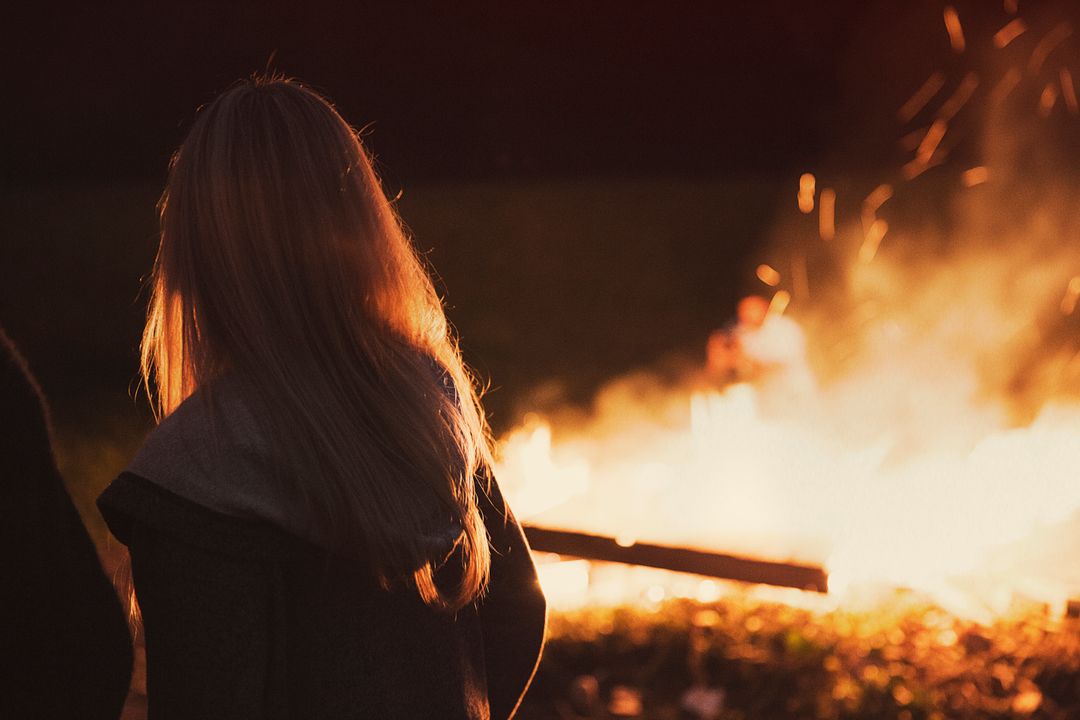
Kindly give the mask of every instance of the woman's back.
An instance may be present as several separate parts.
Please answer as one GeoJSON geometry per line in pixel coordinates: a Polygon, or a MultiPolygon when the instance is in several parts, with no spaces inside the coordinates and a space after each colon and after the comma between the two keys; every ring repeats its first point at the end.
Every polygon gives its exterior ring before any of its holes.
{"type": "Polygon", "coordinates": [[[231,398],[212,413],[198,395],[185,403],[154,431],[131,466],[98,501],[114,535],[129,546],[146,636],[150,718],[503,718],[511,714],[532,675],[543,639],[544,602],[520,528],[507,510],[494,482],[480,505],[493,546],[492,579],[483,599],[453,614],[433,609],[408,585],[385,589],[369,566],[323,549],[317,537],[302,537],[305,525],[288,512],[290,501],[268,475],[269,454],[243,405],[231,398]]]}

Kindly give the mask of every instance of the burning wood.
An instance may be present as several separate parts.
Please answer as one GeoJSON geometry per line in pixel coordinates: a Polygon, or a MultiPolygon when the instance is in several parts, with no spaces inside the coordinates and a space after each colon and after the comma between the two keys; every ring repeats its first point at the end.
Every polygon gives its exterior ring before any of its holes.
{"type": "Polygon", "coordinates": [[[571,556],[585,559],[643,566],[751,583],[788,587],[824,593],[828,591],[828,578],[824,570],[817,567],[744,558],[704,551],[642,543],[622,544],[614,538],[569,531],[548,529],[528,525],[523,528],[533,550],[571,556]]]}

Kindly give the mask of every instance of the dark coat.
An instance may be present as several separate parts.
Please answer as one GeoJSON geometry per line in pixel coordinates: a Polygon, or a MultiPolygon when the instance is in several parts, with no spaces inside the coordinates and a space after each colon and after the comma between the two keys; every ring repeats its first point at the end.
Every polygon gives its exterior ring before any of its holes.
{"type": "Polygon", "coordinates": [[[0,610],[3,614],[0,647],[6,668],[0,675],[0,718],[64,720],[114,720],[119,716],[128,689],[132,663],[131,641],[122,607],[101,566],[94,547],[64,487],[52,455],[45,407],[37,388],[16,351],[0,329],[0,482],[3,486],[0,522],[0,550],[3,554],[4,581],[0,589],[0,610]]]}
{"type": "MultiPolygon", "coordinates": [[[[490,591],[479,603],[452,616],[431,610],[408,588],[383,590],[362,562],[338,559],[290,527],[287,507],[258,486],[266,484],[259,441],[243,430],[214,454],[206,450],[205,420],[190,399],[155,431],[128,473],[122,474],[99,499],[99,507],[115,535],[130,548],[134,581],[146,629],[149,720],[180,718],[294,718],[308,720],[355,718],[500,719],[511,717],[531,678],[542,648],[546,607],[525,538],[494,483],[480,504],[493,544],[490,591]]],[[[243,428],[247,420],[233,412],[227,425],[243,428]]]]}

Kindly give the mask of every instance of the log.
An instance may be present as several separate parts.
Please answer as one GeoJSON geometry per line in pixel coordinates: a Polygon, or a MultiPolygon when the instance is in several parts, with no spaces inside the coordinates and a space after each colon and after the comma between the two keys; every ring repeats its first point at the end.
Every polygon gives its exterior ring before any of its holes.
{"type": "Polygon", "coordinates": [[[571,531],[550,529],[527,525],[523,529],[533,551],[553,553],[591,560],[637,565],[756,584],[763,584],[826,593],[828,589],[828,575],[820,567],[747,558],[692,549],[643,543],[620,545],[614,538],[571,531]]]}

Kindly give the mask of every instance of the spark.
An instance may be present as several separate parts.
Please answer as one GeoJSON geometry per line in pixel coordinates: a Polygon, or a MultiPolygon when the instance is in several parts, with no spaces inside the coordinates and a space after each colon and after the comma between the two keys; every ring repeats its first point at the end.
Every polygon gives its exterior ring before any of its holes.
{"type": "Polygon", "coordinates": [[[1031,74],[1037,74],[1051,53],[1073,33],[1070,23],[1064,22],[1058,25],[1039,41],[1032,53],[1028,67],[1031,74]]]}
{"type": "Polygon", "coordinates": [[[898,118],[903,124],[911,121],[943,87],[946,81],[945,75],[939,71],[934,71],[923,84],[898,110],[898,118]]]}
{"type": "Polygon", "coordinates": [[[1041,117],[1048,117],[1052,111],[1058,96],[1058,88],[1056,84],[1048,83],[1045,87],[1040,95],[1039,104],[1039,113],[1041,117]]]}
{"type": "Polygon", "coordinates": [[[876,219],[870,226],[867,231],[865,237],[858,254],[859,261],[864,264],[868,264],[873,260],[877,253],[881,242],[885,236],[888,230],[888,226],[887,222],[881,219],[876,219]]]}
{"type": "Polygon", "coordinates": [[[1061,310],[1064,315],[1071,315],[1076,309],[1077,305],[1080,300],[1080,274],[1073,277],[1069,280],[1065,294],[1061,302],[1061,310]]]}
{"type": "Polygon", "coordinates": [[[993,44],[999,49],[1006,47],[1017,37],[1022,34],[1027,30],[1027,26],[1022,18],[1015,18],[1008,23],[996,32],[993,37],[993,44]]]}
{"type": "Polygon", "coordinates": [[[1018,4],[1019,0],[1004,0],[1003,4],[1005,12],[1015,15],[1018,11],[1018,4]]]}
{"type": "Polygon", "coordinates": [[[891,185],[887,184],[881,184],[876,188],[864,199],[861,219],[865,233],[877,218],[877,210],[888,200],[893,196],[893,189],[891,185]]]}
{"type": "Polygon", "coordinates": [[[959,54],[963,52],[965,48],[965,41],[963,31],[958,14],[954,7],[950,6],[946,6],[943,13],[945,25],[948,33],[951,46],[954,51],[959,54]]]}
{"type": "Polygon", "coordinates": [[[929,165],[917,159],[913,159],[901,167],[901,173],[905,180],[912,180],[916,178],[924,172],[929,169],[929,165]]]}
{"type": "Polygon", "coordinates": [[[988,168],[984,166],[976,166],[964,171],[961,176],[961,181],[965,187],[973,187],[987,182],[989,175],[988,168]]]}
{"type": "Polygon", "coordinates": [[[784,290],[779,290],[772,296],[767,313],[770,316],[778,316],[783,314],[789,305],[791,300],[791,294],[784,290]]]}
{"type": "Polygon", "coordinates": [[[814,210],[814,199],[816,188],[816,180],[814,175],[810,173],[804,173],[799,180],[799,189],[797,197],[798,207],[802,213],[808,214],[814,210]]]}
{"type": "Polygon", "coordinates": [[[819,213],[819,232],[820,238],[824,241],[831,241],[835,236],[835,210],[836,192],[831,188],[824,188],[821,192],[820,196],[819,213]]]}
{"type": "Polygon", "coordinates": [[[925,135],[928,127],[921,127],[902,136],[899,141],[900,147],[907,152],[914,152],[917,148],[925,135]]]}
{"type": "Polygon", "coordinates": [[[923,164],[928,164],[934,153],[939,146],[947,131],[947,122],[939,118],[932,123],[918,147],[916,153],[916,158],[923,164]]]}
{"type": "Polygon", "coordinates": [[[1069,68],[1062,67],[1060,71],[1059,75],[1063,98],[1070,112],[1075,115],[1080,113],[1080,105],[1078,101],[1073,78],[1069,68]]]}
{"type": "Polygon", "coordinates": [[[1010,68],[996,85],[991,93],[991,104],[996,105],[1001,104],[1016,87],[1020,83],[1022,75],[1020,71],[1016,68],[1010,68]]]}
{"type": "Polygon", "coordinates": [[[951,120],[963,107],[969,101],[979,84],[979,76],[973,72],[968,72],[959,84],[951,96],[945,101],[939,110],[937,116],[940,119],[947,121],[951,120]]]}
{"type": "Polygon", "coordinates": [[[760,264],[756,269],[756,275],[761,282],[772,287],[779,285],[781,278],[780,273],[771,266],[767,264],[760,264]]]}
{"type": "Polygon", "coordinates": [[[893,196],[893,187],[889,184],[881,184],[870,193],[864,200],[864,207],[870,211],[875,212],[888,200],[893,196]]]}

